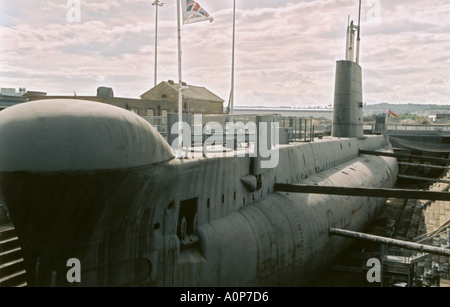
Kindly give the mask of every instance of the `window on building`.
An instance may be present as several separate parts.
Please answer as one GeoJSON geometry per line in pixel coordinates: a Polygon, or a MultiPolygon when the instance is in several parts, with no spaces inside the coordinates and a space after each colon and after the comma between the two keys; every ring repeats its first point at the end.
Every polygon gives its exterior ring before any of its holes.
{"type": "Polygon", "coordinates": [[[130,111],[136,114],[138,114],[138,108],[130,108],[130,111]]]}
{"type": "Polygon", "coordinates": [[[168,112],[166,111],[168,110],[161,110],[161,116],[166,117],[168,112]]]}
{"type": "Polygon", "coordinates": [[[147,109],[146,116],[154,116],[154,110],[152,109],[147,109]]]}

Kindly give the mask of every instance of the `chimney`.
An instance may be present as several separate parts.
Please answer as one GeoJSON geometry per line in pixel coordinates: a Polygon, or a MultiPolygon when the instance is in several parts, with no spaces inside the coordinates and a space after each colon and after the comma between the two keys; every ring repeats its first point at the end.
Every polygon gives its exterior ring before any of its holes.
{"type": "Polygon", "coordinates": [[[174,85],[174,81],[172,80],[168,80],[168,82],[170,85],[174,85]]]}

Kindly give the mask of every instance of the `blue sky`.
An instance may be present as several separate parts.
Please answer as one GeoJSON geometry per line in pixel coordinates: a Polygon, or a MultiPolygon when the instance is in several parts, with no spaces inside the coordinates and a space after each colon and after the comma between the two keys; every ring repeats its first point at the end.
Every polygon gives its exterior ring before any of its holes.
{"type": "MultiPolygon", "coordinates": [[[[80,0],[80,22],[70,22],[66,17],[71,8],[66,0],[2,0],[0,4],[0,87],[25,87],[29,90],[44,91],[51,95],[95,95],[98,86],[108,86],[113,88],[115,96],[137,98],[154,85],[154,55],[155,9],[151,0],[80,0]]],[[[356,0],[311,1],[237,0],[236,29],[235,105],[293,106],[298,107],[326,106],[333,103],[335,61],[344,57],[345,37],[348,16],[357,21],[358,4],[356,0]]],[[[450,1],[436,0],[362,0],[361,65],[363,69],[364,102],[371,104],[384,102],[450,104],[450,1]]],[[[207,21],[183,26],[183,80],[189,84],[207,87],[227,102],[230,94],[232,18],[232,0],[197,0],[215,18],[211,24],[207,21]]],[[[167,0],[159,10],[158,37],[158,81],[177,80],[176,0],[167,0]]]]}

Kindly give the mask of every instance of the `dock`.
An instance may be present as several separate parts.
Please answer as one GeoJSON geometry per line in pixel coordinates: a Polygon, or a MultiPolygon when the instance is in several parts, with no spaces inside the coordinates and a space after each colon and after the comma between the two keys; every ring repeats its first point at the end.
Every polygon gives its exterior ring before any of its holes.
{"type": "MultiPolygon", "coordinates": [[[[449,257],[417,252],[406,249],[394,247],[358,240],[353,244],[351,249],[343,254],[321,277],[314,281],[313,286],[326,286],[377,287],[450,287],[449,257]],[[382,271],[382,279],[380,283],[369,283],[366,278],[367,273],[370,268],[367,264],[367,260],[373,258],[380,259],[382,271]]],[[[366,229],[365,233],[409,242],[413,242],[446,249],[450,248],[450,200],[431,200],[389,198],[374,222],[366,229]]],[[[444,192],[449,190],[450,184],[445,182],[450,178],[450,171],[446,171],[441,178],[444,182],[436,182],[422,188],[431,191],[444,192]]]]}

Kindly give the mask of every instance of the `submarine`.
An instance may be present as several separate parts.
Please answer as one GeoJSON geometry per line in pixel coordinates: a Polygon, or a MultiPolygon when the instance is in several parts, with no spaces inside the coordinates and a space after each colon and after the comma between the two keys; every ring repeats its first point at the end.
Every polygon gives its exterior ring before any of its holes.
{"type": "Polygon", "coordinates": [[[361,154],[360,150],[393,152],[389,139],[386,135],[364,135],[362,117],[362,70],[359,63],[359,26],[348,25],[346,59],[336,62],[333,128],[332,136],[308,142],[290,142],[286,144],[272,144],[278,154],[278,163],[272,167],[262,167],[267,160],[261,154],[189,157],[179,157],[169,143],[147,121],[127,110],[96,102],[67,99],[40,100],[9,107],[0,113],[0,199],[7,207],[22,248],[28,286],[51,287],[80,286],[103,287],[148,286],[166,287],[289,286],[305,286],[315,276],[327,269],[336,257],[352,243],[349,239],[331,235],[329,228],[363,231],[379,212],[387,198],[282,192],[275,190],[275,184],[299,184],[389,188],[395,185],[398,168],[397,160],[391,157],[361,154]],[[80,266],[80,278],[74,281],[68,278],[74,258],[80,266]],[[356,59],[353,45],[356,31],[358,35],[356,59]]]}

